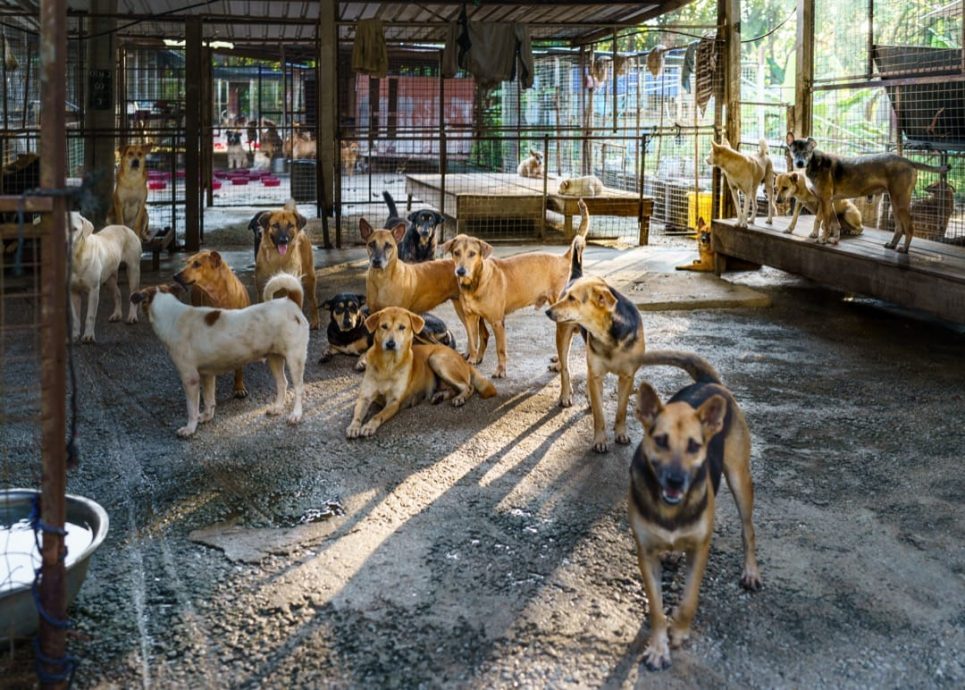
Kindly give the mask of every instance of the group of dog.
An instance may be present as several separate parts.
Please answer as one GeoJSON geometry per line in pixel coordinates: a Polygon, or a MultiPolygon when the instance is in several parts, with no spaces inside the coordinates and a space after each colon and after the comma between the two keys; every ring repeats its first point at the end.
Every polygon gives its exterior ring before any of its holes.
{"type": "Polygon", "coordinates": [[[894,154],[886,153],[854,157],[842,157],[818,151],[814,138],[797,138],[792,131],[786,137],[790,172],[775,175],[766,140],[761,139],[757,153],[744,153],[733,149],[725,138],[721,143],[713,142],[706,163],[721,169],[731,192],[739,226],[745,227],[757,219],[757,190],[764,184],[767,200],[767,223],[772,224],[777,203],[786,204],[793,198],[797,201],[792,220],[784,232],[793,234],[801,209],[805,208],[816,216],[811,236],[821,243],[838,243],[841,233],[861,234],[863,215],[854,201],[869,198],[887,192],[895,219],[894,236],[883,246],[901,252],[907,252],[915,231],[915,224],[924,225],[925,236],[943,235],[954,206],[954,188],[944,180],[928,186],[929,197],[918,201],[912,201],[918,171],[944,174],[948,168],[925,165],[894,154]]]}
{"type": "MultiPolygon", "coordinates": [[[[562,195],[585,197],[594,197],[599,196],[603,193],[604,187],[600,179],[592,174],[583,176],[562,178],[557,185],[557,192],[562,195]]],[[[528,155],[517,167],[517,173],[520,177],[531,178],[543,178],[545,173],[542,153],[531,149],[528,155]]]]}

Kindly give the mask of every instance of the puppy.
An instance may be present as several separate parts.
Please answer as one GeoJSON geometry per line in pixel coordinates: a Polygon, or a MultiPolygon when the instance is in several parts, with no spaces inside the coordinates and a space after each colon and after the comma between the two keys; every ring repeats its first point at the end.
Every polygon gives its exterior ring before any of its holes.
{"type": "Polygon", "coordinates": [[[436,230],[446,220],[442,215],[431,209],[423,209],[412,211],[404,221],[398,214],[394,200],[389,192],[383,191],[383,197],[389,209],[389,216],[384,225],[383,229],[390,229],[402,221],[407,224],[406,232],[398,246],[399,256],[402,261],[409,263],[418,263],[434,259],[437,245],[436,230]]]}
{"type": "Polygon", "coordinates": [[[276,381],[276,400],[266,413],[274,416],[284,412],[287,384],[284,368],[286,364],[292,377],[295,395],[292,411],[288,417],[288,424],[297,424],[302,416],[303,376],[309,338],[309,325],[302,313],[303,288],[298,277],[282,273],[269,279],[262,296],[264,302],[242,309],[224,310],[184,305],[172,292],[181,291],[177,283],[147,288],[131,294],[131,303],[140,304],[148,315],[154,331],[165,346],[180,376],[186,394],[188,423],[177,431],[178,436],[185,438],[194,434],[198,424],[210,421],[215,414],[215,375],[240,368],[248,363],[267,358],[268,365],[276,381]],[[203,396],[205,412],[199,410],[199,394],[203,396]],[[271,299],[276,292],[287,293],[283,298],[271,299]]]}
{"type": "MultiPolygon", "coordinates": [[[[242,309],[251,305],[249,295],[243,284],[217,251],[204,250],[188,258],[183,269],[174,275],[174,280],[183,287],[190,289],[191,302],[192,306],[201,306],[228,309],[242,309]]],[[[234,397],[243,399],[249,395],[244,383],[243,368],[236,368],[234,374],[234,397]]]]}
{"type": "Polygon", "coordinates": [[[259,137],[260,143],[260,150],[271,160],[274,156],[282,151],[283,144],[282,139],[278,132],[276,123],[266,118],[261,119],[262,130],[259,137]]]}
{"type": "Polygon", "coordinates": [[[787,132],[786,140],[795,168],[803,170],[811,190],[818,200],[818,215],[822,217],[822,235],[818,238],[818,243],[837,242],[838,235],[832,201],[845,198],[863,197],[887,190],[897,221],[894,236],[883,246],[903,253],[907,252],[914,233],[914,226],[910,208],[918,170],[944,174],[948,168],[930,166],[912,161],[893,154],[880,154],[858,157],[844,158],[817,151],[814,138],[796,139],[792,132],[787,132]],[[898,246],[903,234],[904,246],[898,246]]]}
{"type": "Polygon", "coordinates": [[[542,178],[544,173],[542,155],[539,151],[529,150],[529,157],[520,162],[517,168],[517,174],[522,177],[533,178],[542,178]]]}
{"type": "Polygon", "coordinates": [[[600,196],[603,192],[603,183],[596,177],[591,175],[582,177],[566,178],[560,181],[558,188],[559,194],[571,196],[591,197],[600,196]]]}
{"type": "Polygon", "coordinates": [[[745,154],[733,149],[725,139],[721,144],[712,141],[712,149],[706,160],[707,164],[721,168],[731,192],[735,207],[738,211],[738,226],[743,227],[756,221],[757,211],[757,190],[763,182],[766,187],[768,216],[767,223],[772,224],[775,210],[775,201],[773,165],[768,155],[768,146],[765,140],[761,138],[757,154],[745,154]],[[738,192],[744,193],[744,204],[741,203],[738,192]]]}
{"type": "Polygon", "coordinates": [[[355,142],[348,142],[342,141],[340,145],[340,160],[343,173],[349,176],[353,176],[356,168],[359,151],[359,145],[355,142]]]}
{"type": "MultiPolygon", "coordinates": [[[[71,271],[70,282],[72,337],[87,342],[95,342],[95,327],[101,285],[106,283],[113,293],[114,309],[109,318],[110,322],[119,321],[123,315],[123,303],[117,282],[118,270],[122,263],[126,266],[129,290],[131,294],[139,288],[141,242],[131,229],[122,225],[110,225],[93,234],[93,224],[77,212],[69,212],[68,218],[71,241],[71,271]],[[83,337],[80,332],[81,302],[83,293],[87,293],[87,314],[83,337]]],[[[136,306],[131,305],[126,323],[132,324],[138,321],[136,306]]]]}
{"type": "Polygon", "coordinates": [[[368,355],[368,364],[350,424],[346,431],[347,439],[372,436],[379,427],[394,416],[404,406],[412,406],[424,399],[429,399],[434,404],[450,398],[453,406],[462,406],[476,389],[484,399],[496,395],[494,385],[452,349],[441,345],[413,345],[413,335],[422,331],[424,322],[421,317],[405,309],[390,307],[370,315],[365,322],[366,329],[373,334],[374,343],[368,355]],[[378,401],[383,402],[383,409],[362,425],[371,404],[378,401]]]}
{"type": "Polygon", "coordinates": [[[240,131],[226,130],[228,169],[244,168],[247,167],[248,161],[247,154],[241,142],[242,134],[240,131]]]}
{"type": "MultiPolygon", "coordinates": [[[[817,212],[818,200],[808,188],[806,177],[802,171],[795,171],[788,173],[777,174],[775,186],[778,204],[788,203],[792,197],[799,202],[795,205],[792,221],[784,232],[790,234],[794,231],[802,206],[812,213],[817,212]]],[[[835,214],[842,229],[847,235],[859,235],[863,230],[861,211],[849,200],[841,199],[833,202],[835,214]]],[[[822,224],[822,220],[819,216],[815,221],[810,238],[816,238],[822,224]]]]}
{"type": "Polygon", "coordinates": [[[678,270],[686,270],[698,272],[710,272],[715,270],[715,265],[714,252],[712,248],[712,238],[711,227],[704,221],[703,217],[699,217],[697,222],[696,237],[698,249],[699,259],[693,260],[690,264],[674,267],[678,270]]]}
{"type": "Polygon", "coordinates": [[[599,277],[584,277],[575,281],[563,291],[557,302],[546,311],[547,316],[558,324],[570,324],[581,328],[586,342],[587,384],[593,417],[594,432],[593,449],[598,453],[606,453],[608,449],[602,400],[603,379],[608,372],[618,376],[618,395],[615,425],[615,439],[618,444],[628,445],[630,440],[626,427],[627,404],[632,390],[634,376],[641,363],[645,350],[645,341],[643,323],[638,310],[633,303],[599,277]]]}
{"type": "Polygon", "coordinates": [[[147,164],[146,157],[153,147],[152,143],[141,145],[127,145],[119,150],[120,164],[116,177],[111,210],[108,216],[108,223],[126,226],[134,230],[142,241],[149,239],[148,214],[146,203],[147,199],[147,164]]]}
{"type": "Polygon", "coordinates": [[[954,197],[955,189],[950,183],[938,181],[926,187],[929,196],[912,202],[910,210],[913,222],[918,232],[923,238],[940,241],[944,238],[950,218],[954,210],[954,197]]]}
{"type": "Polygon", "coordinates": [[[265,286],[270,278],[277,273],[283,272],[300,277],[305,287],[305,299],[308,305],[308,315],[312,330],[317,329],[319,324],[313,251],[310,239],[304,231],[307,221],[305,217],[298,213],[294,200],[289,200],[281,210],[257,216],[261,232],[261,240],[256,242],[255,280],[257,295],[262,295],[265,286]]]}
{"type": "Polygon", "coordinates": [[[646,433],[635,453],[630,469],[629,520],[637,547],[638,563],[650,611],[650,637],[642,659],[651,671],[670,667],[670,647],[678,647],[688,639],[714,531],[714,511],[722,472],[735,499],[742,524],[744,559],[741,587],[753,591],[761,589],[761,579],[757,563],[755,533],[752,520],[753,488],[750,473],[750,433],[740,408],[713,368],[705,361],[688,353],[664,351],[647,353],[643,364],[669,364],[688,371],[696,382],[680,390],[664,405],[650,384],[642,383],[638,392],[637,413],[646,433]],[[685,588],[669,629],[663,607],[661,587],[661,554],[671,551],[685,551],[688,565],[685,588]]]}
{"type": "MultiPolygon", "coordinates": [[[[478,364],[482,359],[479,349],[478,324],[482,318],[491,325],[495,336],[498,362],[493,378],[505,378],[507,358],[505,322],[506,315],[527,306],[539,308],[556,300],[565,287],[570,271],[575,241],[563,255],[540,252],[524,253],[504,259],[492,257],[493,246],[481,240],[461,234],[441,245],[442,252],[452,255],[455,274],[459,287],[459,301],[466,318],[470,364],[478,364]]],[[[582,220],[577,236],[583,243],[589,228],[589,215],[585,204],[580,200],[582,220]]],[[[558,349],[557,355],[562,362],[565,354],[558,349]]]]}

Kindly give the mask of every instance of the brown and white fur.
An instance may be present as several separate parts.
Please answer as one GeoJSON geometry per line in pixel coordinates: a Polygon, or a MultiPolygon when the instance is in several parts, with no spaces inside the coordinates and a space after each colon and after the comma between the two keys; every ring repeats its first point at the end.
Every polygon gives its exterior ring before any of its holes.
{"type": "MultiPolygon", "coordinates": [[[[93,224],[79,213],[70,211],[68,217],[71,245],[70,303],[72,323],[72,338],[88,342],[95,342],[95,329],[101,285],[107,284],[113,293],[114,309],[109,319],[113,322],[121,320],[123,313],[123,303],[117,281],[119,268],[122,263],[126,266],[129,289],[131,294],[139,288],[140,270],[141,242],[131,229],[122,225],[110,225],[95,234],[93,224]],[[87,293],[87,312],[84,333],[82,339],[80,325],[83,293],[87,293]]],[[[126,323],[133,324],[138,321],[137,308],[131,305],[126,323]]]]}
{"type": "Polygon", "coordinates": [[[713,537],[715,505],[722,473],[734,497],[742,525],[744,562],[740,585],[754,592],[762,587],[756,556],[756,540],[752,519],[754,490],[750,474],[750,434],[744,417],[733,395],[722,385],[716,371],[704,360],[688,353],[665,351],[647,353],[643,364],[669,364],[687,370],[696,382],[681,389],[665,405],[651,386],[643,382],[638,392],[637,415],[646,431],[630,466],[629,520],[637,548],[638,563],[650,613],[650,635],[642,660],[651,671],[670,667],[670,647],[680,647],[689,637],[713,537]],[[664,611],[661,587],[661,555],[674,551],[686,552],[688,571],[683,593],[669,625],[664,611]]]}
{"type": "Polygon", "coordinates": [[[142,241],[149,239],[148,213],[147,208],[147,156],[153,147],[152,143],[141,145],[127,145],[119,150],[120,165],[116,175],[111,211],[108,215],[108,223],[124,225],[132,229],[142,241]]]}
{"type": "Polygon", "coordinates": [[[772,224],[775,210],[775,202],[773,164],[768,154],[768,146],[765,140],[761,138],[757,154],[746,154],[733,149],[725,139],[721,144],[712,141],[712,149],[706,160],[707,164],[721,168],[732,195],[735,208],[738,209],[738,225],[743,228],[757,220],[757,191],[761,184],[765,184],[768,210],[767,223],[772,224]],[[741,203],[738,192],[744,193],[744,203],[741,203]]]}
{"type": "Polygon", "coordinates": [[[210,421],[215,415],[215,376],[265,358],[276,382],[276,399],[266,412],[271,416],[284,412],[288,384],[284,369],[287,363],[294,387],[294,405],[286,421],[296,425],[302,418],[303,377],[309,338],[309,325],[302,312],[303,289],[298,277],[282,273],[270,279],[264,289],[263,302],[243,309],[217,309],[184,305],[172,292],[180,291],[179,284],[163,285],[144,289],[130,295],[132,303],[140,304],[148,315],[154,331],[167,349],[180,377],[186,394],[188,419],[186,425],[177,430],[178,437],[188,437],[194,434],[199,423],[210,421]],[[204,412],[200,412],[199,395],[203,396],[204,412]],[[283,297],[271,299],[278,292],[286,293],[283,297]]]}
{"type": "MultiPolygon", "coordinates": [[[[204,250],[188,258],[183,269],[174,275],[174,280],[182,286],[190,289],[191,305],[229,309],[240,309],[250,306],[250,298],[247,290],[230,267],[217,251],[204,250]]],[[[234,397],[243,399],[249,395],[244,383],[243,367],[234,371],[234,397]]]]}
{"type": "Polygon", "coordinates": [[[567,178],[560,181],[558,188],[558,193],[562,195],[586,197],[594,197],[603,194],[603,183],[595,176],[591,175],[579,177],[567,178]]]}
{"type": "MultiPolygon", "coordinates": [[[[555,301],[563,290],[570,274],[571,260],[577,239],[562,256],[545,252],[523,253],[503,259],[491,256],[494,247],[479,239],[461,234],[441,245],[442,252],[452,255],[455,276],[459,286],[459,301],[465,316],[470,364],[481,363],[479,324],[481,319],[491,324],[495,337],[498,362],[493,378],[505,378],[507,359],[505,319],[509,313],[528,306],[539,308],[555,301]]],[[[577,236],[579,242],[584,244],[589,228],[589,214],[582,198],[579,202],[582,220],[577,236]]],[[[560,345],[558,332],[558,355],[561,365],[567,358],[560,345]]]]}
{"type": "Polygon", "coordinates": [[[381,425],[396,415],[400,409],[417,404],[425,398],[434,404],[450,398],[453,406],[462,406],[477,389],[483,398],[493,397],[497,392],[491,383],[452,349],[443,345],[413,345],[413,337],[423,330],[424,320],[419,316],[403,308],[389,307],[370,315],[365,322],[366,329],[373,334],[373,344],[368,353],[368,363],[350,424],[346,430],[346,437],[350,439],[372,436],[381,425]],[[377,402],[382,402],[383,408],[362,425],[370,407],[377,402]]]}
{"type": "Polygon", "coordinates": [[[839,234],[831,201],[839,199],[863,197],[884,191],[888,192],[891,205],[897,220],[894,236],[883,246],[903,253],[907,252],[914,234],[914,225],[910,209],[918,170],[939,173],[945,172],[946,168],[938,168],[915,162],[893,154],[880,154],[848,158],[844,158],[818,151],[814,138],[797,139],[788,131],[786,138],[795,169],[803,169],[810,188],[818,200],[818,215],[822,217],[823,231],[818,243],[837,243],[839,234]],[[898,245],[903,234],[904,245],[898,245]]]}
{"type": "Polygon", "coordinates": [[[316,280],[312,243],[304,229],[307,223],[307,219],[297,211],[294,200],[289,200],[281,210],[260,214],[256,219],[262,230],[255,261],[255,282],[257,295],[261,298],[265,286],[271,277],[278,273],[283,272],[299,277],[302,281],[311,329],[317,329],[319,325],[318,306],[316,300],[316,280]]]}
{"type": "Polygon", "coordinates": [[[530,150],[527,158],[520,162],[517,168],[517,174],[522,177],[533,178],[539,178],[543,177],[544,171],[543,166],[542,155],[539,151],[530,150]]]}
{"type": "MultiPolygon", "coordinates": [[[[776,183],[777,203],[786,204],[792,197],[799,203],[795,204],[792,221],[784,232],[790,235],[794,231],[802,207],[815,214],[818,207],[818,198],[808,189],[806,177],[802,171],[794,171],[789,173],[781,173],[776,176],[776,183]]],[[[846,199],[840,199],[833,202],[835,214],[842,229],[849,235],[859,235],[863,229],[861,213],[855,204],[846,199]]],[[[817,238],[822,225],[822,218],[816,217],[810,237],[817,238]]]]}

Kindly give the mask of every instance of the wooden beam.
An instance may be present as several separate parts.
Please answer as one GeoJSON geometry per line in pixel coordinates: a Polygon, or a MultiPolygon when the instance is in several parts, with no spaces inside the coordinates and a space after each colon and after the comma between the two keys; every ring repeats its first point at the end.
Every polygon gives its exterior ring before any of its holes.
{"type": "Polygon", "coordinates": [[[815,0],[798,0],[797,9],[797,35],[794,132],[797,137],[806,137],[812,135],[814,65],[814,35],[815,25],[814,20],[815,0]]]}
{"type": "Polygon", "coordinates": [[[199,251],[201,243],[201,200],[199,184],[201,180],[200,152],[201,142],[200,132],[201,124],[201,83],[199,77],[203,72],[202,57],[202,24],[200,18],[190,18],[185,21],[185,73],[188,77],[185,82],[185,249],[190,252],[199,251]]]}
{"type": "Polygon", "coordinates": [[[319,14],[319,82],[317,86],[319,122],[318,159],[318,174],[322,181],[322,207],[324,238],[325,248],[331,247],[328,226],[328,217],[336,216],[336,246],[341,247],[341,229],[339,215],[334,203],[335,176],[335,166],[339,158],[336,149],[338,145],[337,133],[338,51],[338,31],[336,23],[338,16],[338,2],[334,0],[321,0],[319,14]]]}
{"type": "Polygon", "coordinates": [[[740,0],[718,0],[718,19],[723,28],[724,39],[722,48],[725,109],[724,132],[734,149],[740,147],[741,126],[740,109],[741,85],[740,77],[741,63],[741,27],[740,0]]]}

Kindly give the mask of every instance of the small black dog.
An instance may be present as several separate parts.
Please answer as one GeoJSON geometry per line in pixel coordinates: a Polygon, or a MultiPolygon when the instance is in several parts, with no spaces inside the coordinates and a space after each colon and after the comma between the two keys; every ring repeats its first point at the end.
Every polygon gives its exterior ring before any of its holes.
{"type": "Polygon", "coordinates": [[[398,247],[399,257],[402,261],[409,263],[418,263],[434,259],[437,244],[436,229],[446,220],[442,215],[431,209],[422,209],[411,212],[405,220],[398,215],[397,209],[393,198],[389,192],[383,191],[383,197],[389,209],[389,216],[383,227],[389,230],[401,222],[405,222],[407,226],[407,231],[398,247]]]}
{"type": "MultiPolygon", "coordinates": [[[[322,308],[330,312],[330,320],[327,330],[328,346],[319,361],[320,364],[329,361],[338,353],[360,356],[372,345],[372,337],[363,323],[369,314],[365,302],[365,296],[351,293],[339,293],[322,304],[322,308]]],[[[429,313],[421,314],[426,323],[422,332],[416,336],[416,342],[440,344],[456,349],[457,345],[455,337],[442,320],[429,313]]],[[[356,366],[360,370],[365,367],[356,366]]]]}

